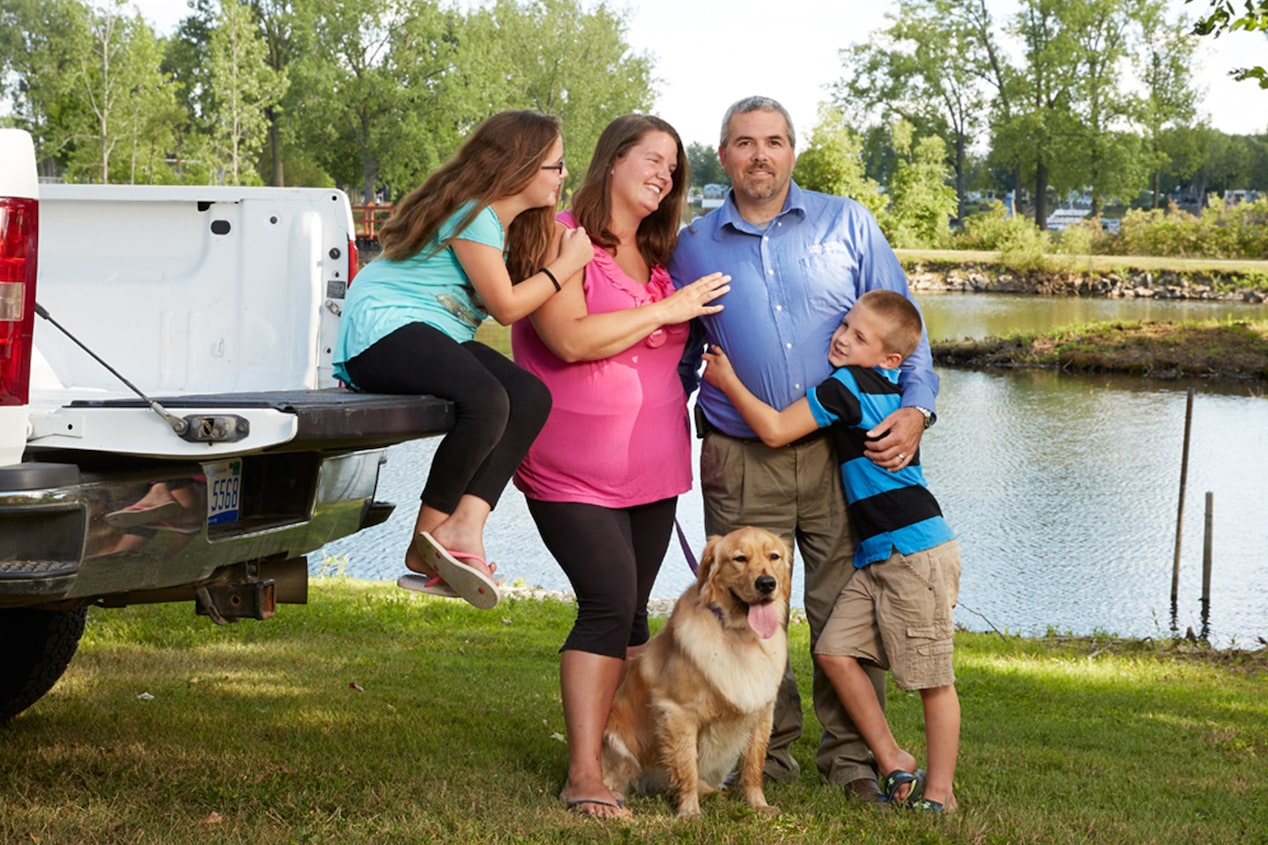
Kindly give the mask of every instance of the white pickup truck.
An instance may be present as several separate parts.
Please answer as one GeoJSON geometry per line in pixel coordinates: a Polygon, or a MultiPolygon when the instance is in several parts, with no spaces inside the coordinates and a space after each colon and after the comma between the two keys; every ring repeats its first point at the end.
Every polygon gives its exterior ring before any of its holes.
{"type": "Polygon", "coordinates": [[[217,623],[272,616],[276,603],[306,601],[308,552],[386,519],[394,506],[374,499],[384,452],[393,443],[446,431],[452,423],[452,407],[434,397],[365,395],[341,388],[331,374],[331,353],[345,292],[358,267],[352,219],[346,195],[331,189],[39,185],[31,138],[20,130],[0,129],[0,724],[30,705],[53,686],[75,653],[89,606],[114,607],[147,602],[188,601],[217,623]]]}

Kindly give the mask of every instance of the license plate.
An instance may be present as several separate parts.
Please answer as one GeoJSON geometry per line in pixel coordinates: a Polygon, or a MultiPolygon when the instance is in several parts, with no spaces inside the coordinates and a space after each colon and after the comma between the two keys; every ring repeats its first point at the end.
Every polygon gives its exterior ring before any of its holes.
{"type": "Polygon", "coordinates": [[[237,459],[203,465],[207,481],[208,515],[207,524],[212,525],[236,522],[239,517],[240,498],[242,475],[242,461],[237,459]]]}

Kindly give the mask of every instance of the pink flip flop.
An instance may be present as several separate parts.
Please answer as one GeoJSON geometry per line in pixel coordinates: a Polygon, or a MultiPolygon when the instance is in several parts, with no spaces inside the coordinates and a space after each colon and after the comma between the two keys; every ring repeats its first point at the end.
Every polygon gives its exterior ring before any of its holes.
{"type": "Polygon", "coordinates": [[[463,562],[465,560],[476,561],[489,566],[481,557],[472,554],[447,550],[438,543],[429,533],[424,531],[419,533],[416,539],[418,551],[434,566],[442,580],[458,595],[477,608],[490,609],[496,606],[500,599],[496,582],[479,570],[463,562]]]}
{"type": "Polygon", "coordinates": [[[398,578],[396,583],[399,588],[424,594],[450,598],[461,598],[455,591],[438,576],[429,577],[425,575],[416,573],[409,573],[398,578]]]}

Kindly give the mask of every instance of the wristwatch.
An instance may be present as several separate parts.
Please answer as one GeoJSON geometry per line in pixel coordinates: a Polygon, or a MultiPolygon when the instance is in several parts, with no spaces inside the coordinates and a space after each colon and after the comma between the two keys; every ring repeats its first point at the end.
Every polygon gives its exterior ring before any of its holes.
{"type": "Polygon", "coordinates": [[[933,424],[936,419],[936,417],[930,409],[918,406],[910,406],[913,407],[923,415],[924,419],[923,429],[928,429],[933,424]]]}

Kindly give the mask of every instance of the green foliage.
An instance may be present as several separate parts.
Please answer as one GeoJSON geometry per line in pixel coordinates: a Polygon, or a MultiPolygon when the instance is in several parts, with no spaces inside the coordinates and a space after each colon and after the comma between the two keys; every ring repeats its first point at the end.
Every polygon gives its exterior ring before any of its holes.
{"type": "Polygon", "coordinates": [[[583,5],[579,0],[496,0],[489,7],[471,13],[464,25],[466,51],[459,56],[459,65],[489,100],[481,117],[503,108],[531,108],[561,117],[570,176],[564,190],[572,191],[584,176],[600,133],[615,118],[625,114],[650,111],[654,98],[652,60],[647,54],[633,52],[625,40],[628,11],[607,2],[583,5]]]}
{"type": "Polygon", "coordinates": [[[964,230],[955,242],[958,248],[1001,252],[1001,261],[1019,269],[1041,269],[1045,266],[1044,259],[1046,237],[1030,220],[1020,215],[1010,214],[1003,203],[996,201],[991,203],[987,211],[972,215],[965,220],[964,230]]]}
{"type": "Polygon", "coordinates": [[[897,157],[890,192],[890,203],[879,220],[890,242],[897,248],[935,248],[946,245],[950,239],[949,219],[957,213],[957,192],[948,184],[949,172],[946,163],[945,145],[941,138],[929,136],[913,141],[913,126],[900,120],[895,126],[893,136],[897,157]]]}
{"type": "Polygon", "coordinates": [[[1069,226],[1061,232],[1054,233],[1057,251],[1069,255],[1084,255],[1089,256],[1099,252],[1098,245],[1108,242],[1109,237],[1104,231],[1099,219],[1089,218],[1069,226]]]}
{"type": "Polygon", "coordinates": [[[723,169],[715,146],[694,142],[687,143],[686,150],[691,173],[692,184],[699,187],[709,184],[716,184],[729,185],[731,181],[723,169]]]}
{"type": "Polygon", "coordinates": [[[1102,230],[1099,220],[1089,219],[1053,235],[1051,246],[1029,220],[1016,215],[1009,216],[1002,203],[992,203],[989,210],[966,218],[964,230],[953,239],[954,248],[1004,252],[1023,265],[1042,268],[1044,252],[1058,252],[1073,255],[1111,255],[1167,257],[1187,259],[1240,260],[1258,261],[1268,257],[1268,195],[1253,202],[1227,206],[1220,200],[1214,200],[1197,216],[1171,206],[1166,209],[1129,209],[1121,219],[1119,235],[1111,235],[1102,230]]]}
{"type": "Polygon", "coordinates": [[[574,182],[581,177],[600,131],[617,115],[650,109],[654,94],[650,56],[632,52],[625,39],[627,13],[604,3],[583,6],[579,0],[497,0],[488,4],[451,4],[436,0],[310,0],[304,3],[194,0],[174,39],[160,42],[140,17],[125,17],[117,4],[99,12],[85,0],[8,0],[0,6],[0,90],[13,98],[12,122],[35,134],[42,158],[73,180],[258,182],[262,173],[278,183],[349,186],[354,196],[402,196],[452,153],[475,124],[502,108],[533,108],[558,115],[564,120],[566,148],[574,182]]]}
{"type": "Polygon", "coordinates": [[[263,147],[268,129],[266,112],[279,102],[287,87],[286,76],[270,67],[266,61],[266,45],[248,8],[233,1],[222,4],[222,11],[210,36],[210,82],[213,92],[212,147],[225,184],[259,183],[255,162],[263,147]]]}
{"type": "Polygon", "coordinates": [[[847,125],[844,112],[822,105],[819,109],[819,121],[811,131],[807,145],[798,156],[793,177],[802,188],[855,199],[867,207],[876,215],[881,214],[888,202],[876,183],[865,177],[861,156],[862,142],[859,136],[847,125]]]}
{"type": "Polygon", "coordinates": [[[1217,200],[1203,209],[1200,215],[1193,215],[1172,207],[1165,212],[1161,209],[1128,211],[1122,221],[1120,234],[1111,247],[1120,254],[1233,259],[1261,259],[1268,255],[1268,196],[1251,203],[1243,203],[1230,207],[1217,200]]]}
{"type": "MultiPolygon", "coordinates": [[[[1216,37],[1230,31],[1268,31],[1268,3],[1263,0],[1242,0],[1238,2],[1231,0],[1209,0],[1210,9],[1205,16],[1200,16],[1194,26],[1194,32],[1199,35],[1216,37]]],[[[1235,70],[1233,74],[1240,82],[1249,79],[1256,80],[1260,88],[1268,89],[1268,72],[1262,64],[1235,70]]],[[[1184,0],[1188,4],[1194,0],[1184,0]]]]}

